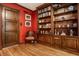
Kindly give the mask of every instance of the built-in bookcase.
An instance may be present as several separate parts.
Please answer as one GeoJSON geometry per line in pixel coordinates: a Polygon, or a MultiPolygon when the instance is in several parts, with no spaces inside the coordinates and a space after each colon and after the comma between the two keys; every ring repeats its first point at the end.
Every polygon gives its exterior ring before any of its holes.
{"type": "MultiPolygon", "coordinates": [[[[39,34],[38,38],[39,36],[38,40],[40,44],[41,43],[47,46],[47,45],[54,48],[54,47],[57,48],[61,48],[59,49],[63,48],[66,49],[70,51],[70,50],[74,51],[73,50],[77,51],[75,50],[79,51],[79,4],[71,3],[53,3],[49,6],[51,6],[51,16],[48,17],[44,17],[38,18],[39,23],[38,21],[38,27],[43,24],[41,24],[42,22],[40,24],[40,20],[45,19],[46,19],[44,22],[49,21],[50,27],[50,29],[46,28],[46,30],[41,27],[41,30],[39,27],[38,30],[39,30],[39,34]],[[46,31],[47,29],[48,33],[43,32],[45,33],[42,32],[45,31],[46,31]],[[50,18],[50,22],[49,20],[50,18]]],[[[49,4],[44,4],[40,6],[36,9],[38,10],[43,8],[43,7],[48,5],[49,4]]],[[[44,23],[45,26],[49,23],[47,22],[48,23],[44,23]]],[[[39,17],[39,12],[38,15],[39,17]]]]}
{"type": "Polygon", "coordinates": [[[77,9],[78,4],[72,3],[53,3],[51,4],[44,4],[38,7],[37,6],[38,14],[38,29],[40,34],[48,34],[53,33],[53,35],[62,35],[77,36],[78,34],[78,7],[77,9]]]}
{"type": "Polygon", "coordinates": [[[41,7],[37,9],[39,9],[38,12],[38,25],[39,33],[42,34],[49,34],[51,31],[51,8],[52,8],[50,4],[46,4],[42,5],[42,7],[40,6],[41,7]]]}
{"type": "Polygon", "coordinates": [[[54,24],[54,34],[57,35],[64,35],[77,36],[78,34],[78,23],[77,19],[78,21],[77,10],[77,4],[53,4],[52,7],[53,5],[53,10],[54,14],[53,12],[54,20],[53,18],[54,24]]]}

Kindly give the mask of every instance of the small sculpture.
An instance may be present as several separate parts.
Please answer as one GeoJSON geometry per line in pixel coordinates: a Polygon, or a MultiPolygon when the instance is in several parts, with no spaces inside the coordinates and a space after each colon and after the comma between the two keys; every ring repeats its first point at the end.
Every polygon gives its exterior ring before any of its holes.
{"type": "Polygon", "coordinates": [[[61,34],[62,35],[66,35],[66,34],[63,30],[61,34]]]}
{"type": "Polygon", "coordinates": [[[70,32],[70,36],[73,36],[73,30],[71,28],[70,32]]]}

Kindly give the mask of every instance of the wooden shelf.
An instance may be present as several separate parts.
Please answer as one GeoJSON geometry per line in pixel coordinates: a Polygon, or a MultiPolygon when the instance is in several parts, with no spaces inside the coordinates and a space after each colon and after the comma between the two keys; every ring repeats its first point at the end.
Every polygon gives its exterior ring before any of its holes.
{"type": "Polygon", "coordinates": [[[77,5],[74,3],[75,4],[72,3],[68,4],[64,4],[60,7],[55,8],[54,6],[54,11],[62,8],[65,8],[71,5],[77,5]]]}
{"type": "Polygon", "coordinates": [[[68,14],[77,12],[77,10],[75,10],[73,11],[64,12],[62,13],[54,14],[54,16],[58,16],[68,14]]]}
{"type": "Polygon", "coordinates": [[[56,27],[53,29],[77,29],[77,27],[62,27],[58,28],[56,27]]]}
{"type": "Polygon", "coordinates": [[[41,30],[51,30],[51,28],[38,28],[41,30]]]}
{"type": "Polygon", "coordinates": [[[40,19],[51,18],[51,16],[47,16],[45,17],[38,18],[40,19]]]}
{"type": "Polygon", "coordinates": [[[51,12],[51,10],[47,10],[47,11],[39,13],[38,15],[48,12],[51,12]]]}
{"type": "Polygon", "coordinates": [[[41,22],[43,23],[38,23],[41,24],[48,24],[52,22],[41,22]]]}
{"type": "Polygon", "coordinates": [[[67,20],[56,20],[58,21],[55,20],[54,22],[61,22],[72,21],[76,21],[78,19],[69,19],[67,20]]]}

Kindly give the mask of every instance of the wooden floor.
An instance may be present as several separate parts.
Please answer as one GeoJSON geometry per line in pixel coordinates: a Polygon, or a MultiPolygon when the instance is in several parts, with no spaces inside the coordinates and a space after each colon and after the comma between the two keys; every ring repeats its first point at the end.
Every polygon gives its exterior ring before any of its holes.
{"type": "Polygon", "coordinates": [[[68,52],[65,52],[65,51],[53,48],[39,44],[34,45],[30,44],[25,44],[27,45],[23,44],[18,44],[20,45],[17,45],[10,47],[5,48],[1,50],[0,51],[0,55],[3,56],[74,56],[76,55],[68,52]]]}

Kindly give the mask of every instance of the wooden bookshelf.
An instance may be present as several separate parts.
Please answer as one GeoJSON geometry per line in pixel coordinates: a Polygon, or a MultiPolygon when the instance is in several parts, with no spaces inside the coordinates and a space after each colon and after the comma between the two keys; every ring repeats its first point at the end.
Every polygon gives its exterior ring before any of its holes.
{"type": "Polygon", "coordinates": [[[53,10],[54,14],[53,12],[54,20],[53,18],[54,25],[54,35],[64,35],[77,36],[78,34],[78,19],[77,10],[78,12],[77,8],[77,4],[54,4],[52,5],[53,7],[52,6],[53,10]],[[56,6],[60,5],[60,7],[54,7],[54,5],[58,5],[56,6]],[[55,8],[55,9],[54,10],[54,8],[55,8]]]}
{"type": "Polygon", "coordinates": [[[52,8],[51,4],[44,4],[42,5],[38,7],[37,6],[38,14],[38,29],[40,34],[49,34],[51,31],[51,9],[52,11],[51,7],[52,8]]]}
{"type": "MultiPolygon", "coordinates": [[[[79,4],[75,3],[55,3],[49,4],[51,3],[47,4],[44,4],[37,8],[37,10],[40,10],[47,7],[48,5],[51,6],[51,15],[50,16],[42,17],[38,18],[38,26],[39,34],[38,38],[39,36],[38,40],[39,42],[44,44],[47,45],[47,44],[52,47],[65,49],[65,48],[69,50],[70,49],[71,50],[75,49],[73,50],[78,50],[79,52],[79,4]],[[48,24],[50,24],[52,25],[47,27],[49,28],[44,27],[48,24]],[[42,25],[40,29],[39,26],[41,25],[42,25]],[[49,33],[45,33],[45,31],[47,32],[49,33]],[[64,33],[64,34],[61,33],[65,32],[64,33]],[[49,21],[46,21],[47,20],[49,21]]],[[[41,13],[39,14],[37,15],[39,16],[41,14],[43,14],[41,13]]],[[[49,12],[48,10],[47,12],[49,12]]]]}
{"type": "Polygon", "coordinates": [[[40,31],[42,35],[41,29],[42,31],[46,31],[47,30],[49,35],[51,33],[54,35],[56,35],[56,34],[59,30],[59,34],[57,34],[57,35],[61,35],[61,30],[66,36],[67,34],[68,33],[64,33],[66,32],[68,32],[70,33],[70,37],[71,35],[74,36],[74,35],[77,36],[78,34],[78,10],[77,5],[79,4],[71,3],[65,3],[67,4],[61,3],[55,3],[49,4],[51,3],[48,4],[46,3],[42,5],[38,7],[37,6],[38,14],[38,29],[40,34],[40,31]],[[72,33],[72,35],[70,32],[74,32],[77,34],[72,33]],[[64,30],[65,32],[64,32],[63,32],[64,30]]]}
{"type": "Polygon", "coordinates": [[[75,5],[77,3],[51,3],[54,5],[52,5],[54,9],[55,10],[63,8],[65,8],[71,5],[75,5]]]}
{"type": "Polygon", "coordinates": [[[72,13],[70,14],[77,12],[77,10],[73,10],[73,11],[64,12],[62,13],[54,14],[54,16],[59,16],[67,14],[68,14],[72,13]]]}

